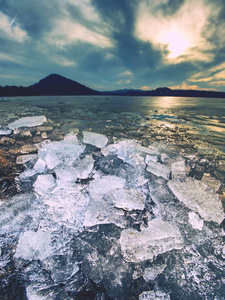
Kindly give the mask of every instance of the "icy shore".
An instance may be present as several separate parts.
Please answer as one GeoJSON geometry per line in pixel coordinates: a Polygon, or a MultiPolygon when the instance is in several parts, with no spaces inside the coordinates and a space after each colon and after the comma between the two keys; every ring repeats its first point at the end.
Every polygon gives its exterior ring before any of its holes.
{"type": "Polygon", "coordinates": [[[223,275],[225,270],[223,241],[224,233],[221,224],[224,218],[223,207],[216,191],[205,181],[194,179],[190,175],[184,158],[179,156],[170,158],[166,152],[159,152],[157,147],[144,147],[134,140],[117,140],[112,144],[105,135],[85,131],[82,136],[72,132],[65,136],[63,140],[51,142],[47,140],[39,145],[38,155],[29,163],[24,159],[25,169],[17,178],[18,189],[29,191],[1,204],[0,221],[1,225],[1,271],[3,275],[9,264],[13,264],[15,274],[20,274],[21,283],[25,288],[28,299],[185,299],[223,299],[222,292],[225,287],[223,275]],[[13,248],[8,247],[13,244],[13,248]]]}

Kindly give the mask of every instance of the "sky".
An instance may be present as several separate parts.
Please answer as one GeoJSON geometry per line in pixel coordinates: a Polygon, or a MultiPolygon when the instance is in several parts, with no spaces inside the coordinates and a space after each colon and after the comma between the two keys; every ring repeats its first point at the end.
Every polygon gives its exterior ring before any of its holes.
{"type": "Polygon", "coordinates": [[[15,85],[28,86],[53,73],[61,75],[86,85],[97,90],[115,90],[125,88],[130,88],[150,90],[160,87],[191,89],[216,90],[225,91],[225,0],[75,0],[0,0],[0,86],[15,85]]]}

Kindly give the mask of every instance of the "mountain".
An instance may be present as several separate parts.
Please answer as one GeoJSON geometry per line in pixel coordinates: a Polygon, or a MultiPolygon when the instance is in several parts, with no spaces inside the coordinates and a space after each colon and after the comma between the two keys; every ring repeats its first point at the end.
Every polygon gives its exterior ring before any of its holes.
{"type": "Polygon", "coordinates": [[[51,74],[45,78],[41,80],[37,83],[28,87],[27,90],[36,95],[94,95],[99,93],[77,82],[56,74],[51,74]]]}
{"type": "Polygon", "coordinates": [[[0,87],[0,96],[31,96],[52,95],[96,95],[100,94],[100,93],[85,86],[77,82],[56,74],[51,74],[33,85],[26,87],[21,87],[12,86],[0,87]]]}
{"type": "Polygon", "coordinates": [[[161,87],[154,90],[146,91],[138,89],[125,89],[113,91],[108,91],[102,92],[96,91],[85,86],[77,82],[56,74],[51,74],[33,85],[27,87],[19,86],[10,86],[0,87],[0,97],[9,96],[31,96],[54,95],[110,95],[133,96],[166,96],[189,97],[200,97],[221,98],[225,98],[225,92],[210,91],[194,90],[173,90],[169,88],[165,87],[161,87]]]}

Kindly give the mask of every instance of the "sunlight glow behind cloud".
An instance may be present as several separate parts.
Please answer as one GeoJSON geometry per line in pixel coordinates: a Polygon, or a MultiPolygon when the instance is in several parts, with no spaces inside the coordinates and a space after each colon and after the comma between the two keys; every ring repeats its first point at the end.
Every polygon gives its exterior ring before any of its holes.
{"type": "Polygon", "coordinates": [[[204,42],[201,33],[207,19],[210,10],[204,5],[202,0],[197,2],[193,0],[188,1],[172,16],[165,16],[160,13],[154,15],[149,8],[149,1],[146,1],[140,3],[136,25],[136,34],[138,38],[144,41],[148,41],[169,50],[167,57],[170,58],[175,58],[181,55],[187,55],[192,56],[192,49],[197,46],[202,47],[204,42]]]}

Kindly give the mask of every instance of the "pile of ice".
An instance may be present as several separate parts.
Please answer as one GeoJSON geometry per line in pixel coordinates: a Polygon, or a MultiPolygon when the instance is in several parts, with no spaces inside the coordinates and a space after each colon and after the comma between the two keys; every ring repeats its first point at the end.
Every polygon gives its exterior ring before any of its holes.
{"type": "MultiPolygon", "coordinates": [[[[159,274],[167,271],[167,265],[144,268],[143,262],[154,263],[159,255],[166,255],[178,252],[183,256],[187,255],[186,244],[190,242],[187,227],[195,236],[194,240],[198,243],[203,239],[207,240],[209,234],[213,235],[208,226],[208,221],[212,221],[217,229],[224,218],[223,207],[215,190],[205,183],[189,177],[184,158],[179,157],[171,158],[152,147],[145,148],[133,140],[121,140],[109,145],[109,139],[105,135],[84,131],[82,141],[72,132],[66,135],[64,139],[56,142],[46,141],[41,144],[36,159],[33,164],[28,164],[24,172],[18,176],[17,182],[21,189],[25,185],[32,188],[35,197],[24,197],[24,207],[21,203],[21,197],[18,204],[13,202],[11,208],[3,203],[1,207],[7,213],[0,216],[4,232],[11,230],[13,219],[13,212],[16,207],[23,207],[18,216],[24,213],[27,218],[21,218],[16,239],[17,243],[14,257],[21,267],[22,261],[39,261],[52,274],[49,282],[39,269],[42,282],[31,272],[36,272],[38,267],[36,263],[29,266],[29,273],[25,262],[24,267],[24,273],[28,272],[29,285],[27,291],[31,298],[43,295],[42,290],[61,280],[56,274],[61,268],[60,275],[66,282],[70,282],[79,271],[82,260],[74,255],[74,236],[78,237],[76,242],[88,253],[83,253],[83,260],[91,278],[96,284],[102,281],[111,283],[111,290],[122,284],[123,280],[132,269],[128,263],[141,264],[138,271],[146,282],[155,280],[159,274]],[[119,237],[115,231],[110,238],[106,238],[109,249],[98,251],[98,246],[92,246],[88,243],[96,243],[95,235],[101,225],[108,225],[118,227],[119,237]],[[106,272],[110,274],[109,261],[112,261],[116,278],[115,282],[108,279],[106,272]],[[82,240],[82,235],[87,236],[87,240],[82,240]],[[103,256],[101,251],[106,252],[103,256]]],[[[138,299],[169,299],[169,295],[162,292],[144,291],[138,299]]],[[[207,263],[203,256],[200,262],[207,263]]],[[[11,128],[19,125],[14,123],[11,128]]],[[[193,284],[190,280],[190,290],[193,284]]],[[[68,284],[68,291],[72,284],[68,284]]],[[[54,293],[51,288],[49,293],[54,293]]]]}

